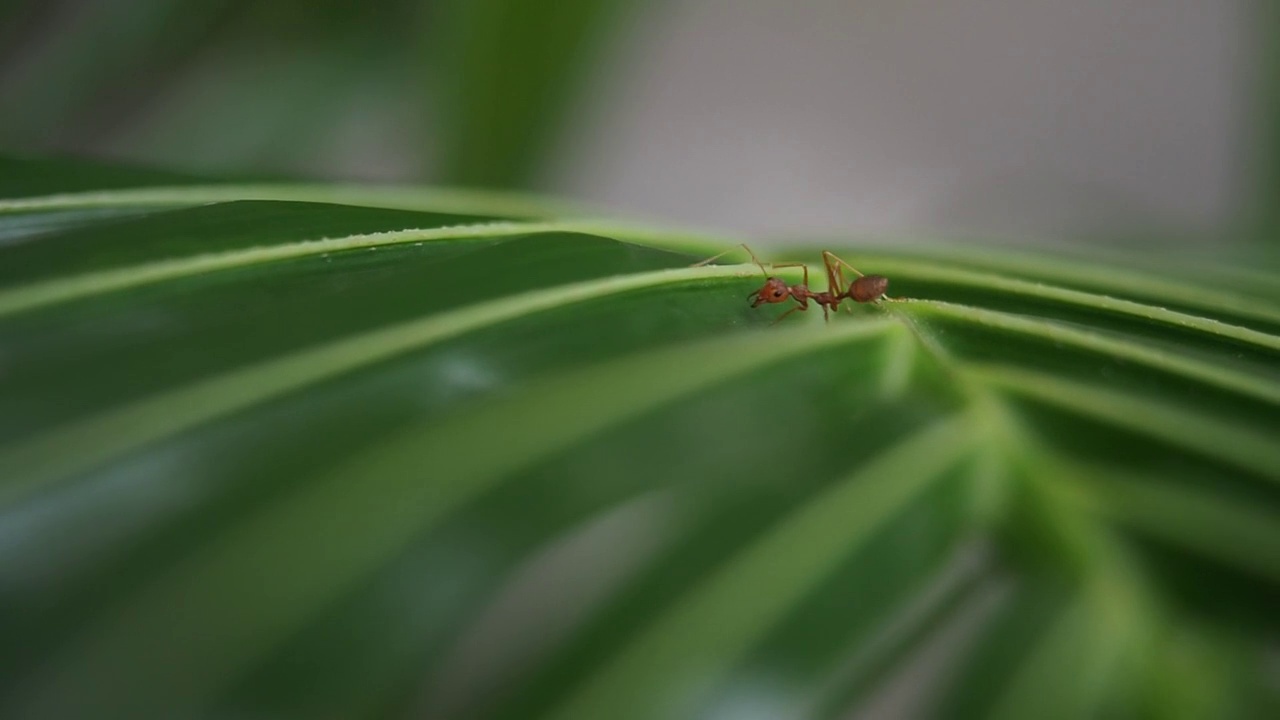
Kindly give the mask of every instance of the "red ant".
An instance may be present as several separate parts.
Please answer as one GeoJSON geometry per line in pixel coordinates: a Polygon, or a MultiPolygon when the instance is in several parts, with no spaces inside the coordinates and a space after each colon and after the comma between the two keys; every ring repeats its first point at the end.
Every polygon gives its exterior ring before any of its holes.
{"type": "MultiPolygon", "coordinates": [[[[795,311],[807,311],[810,299],[824,309],[824,320],[829,320],[829,313],[836,311],[843,300],[847,299],[860,303],[875,302],[884,296],[888,286],[888,278],[877,275],[864,275],[846,262],[828,251],[822,252],[828,283],[828,290],[820,292],[809,290],[808,266],[803,263],[791,263],[771,264],[771,268],[790,267],[802,267],[803,283],[789,286],[782,278],[769,275],[764,266],[746,244],[742,245],[767,279],[764,286],[747,296],[754,308],[766,303],[772,304],[782,302],[790,298],[800,303],[777,318],[774,325],[795,311]],[[847,281],[844,274],[845,267],[857,275],[857,279],[844,290],[847,281]]],[[[726,253],[722,253],[698,264],[703,265],[713,261],[726,253]]]]}

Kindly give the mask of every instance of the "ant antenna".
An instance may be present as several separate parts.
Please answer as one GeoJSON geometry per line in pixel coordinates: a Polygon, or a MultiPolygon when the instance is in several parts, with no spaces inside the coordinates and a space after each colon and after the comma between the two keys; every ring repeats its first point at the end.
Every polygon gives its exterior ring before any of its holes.
{"type": "Polygon", "coordinates": [[[761,270],[763,275],[768,279],[769,275],[761,261],[757,258],[748,246],[744,243],[742,246],[748,253],[752,259],[752,260],[761,270]]]}
{"type": "MultiPolygon", "coordinates": [[[[700,267],[712,263],[730,252],[734,252],[734,248],[717,254],[711,257],[693,264],[689,267],[700,267]]],[[[754,254],[746,244],[740,245],[750,256],[753,262],[759,267],[766,278],[770,277],[763,264],[754,254]]]]}
{"type": "Polygon", "coordinates": [[[722,252],[693,264],[688,267],[700,267],[708,265],[712,263],[727,254],[734,251],[731,249],[722,252]]]}

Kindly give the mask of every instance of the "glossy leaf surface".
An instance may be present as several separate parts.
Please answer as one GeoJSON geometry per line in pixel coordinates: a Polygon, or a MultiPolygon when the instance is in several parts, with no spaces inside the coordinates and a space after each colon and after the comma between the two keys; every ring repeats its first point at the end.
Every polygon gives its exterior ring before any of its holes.
{"type": "MultiPolygon", "coordinates": [[[[268,185],[129,185],[128,177],[92,190],[70,165],[9,164],[0,206],[0,620],[0,717],[602,718],[931,716],[944,717],[1264,717],[1273,707],[1280,574],[1280,277],[1270,269],[1197,268],[1198,277],[1241,277],[1240,283],[1187,283],[1191,271],[1019,252],[830,248],[859,268],[890,277],[890,300],[851,307],[824,324],[817,308],[769,326],[785,305],[751,309],[745,299],[763,280],[744,255],[693,267],[725,242],[584,219],[526,198],[395,189],[268,185]]],[[[824,287],[818,252],[794,251],[824,287]]]]}

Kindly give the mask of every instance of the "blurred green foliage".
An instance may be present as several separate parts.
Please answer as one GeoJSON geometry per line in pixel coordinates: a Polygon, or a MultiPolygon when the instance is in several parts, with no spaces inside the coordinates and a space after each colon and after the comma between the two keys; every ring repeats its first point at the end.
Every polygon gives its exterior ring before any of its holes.
{"type": "Polygon", "coordinates": [[[440,3],[441,21],[433,26],[435,43],[440,49],[441,88],[436,97],[443,119],[441,137],[445,140],[441,166],[443,179],[468,185],[508,187],[533,184],[577,88],[589,75],[604,35],[619,24],[618,17],[631,0],[564,0],[556,2],[513,2],[509,0],[476,0],[440,3]]]}
{"type": "Polygon", "coordinates": [[[1258,18],[1255,24],[1260,57],[1257,111],[1256,116],[1260,134],[1261,157],[1257,159],[1257,209],[1261,216],[1260,226],[1262,238],[1280,253],[1280,3],[1272,0],[1255,0],[1253,9],[1258,18]]]}
{"type": "Polygon", "coordinates": [[[361,162],[348,163],[358,175],[367,163],[377,172],[445,183],[503,187],[534,184],[567,108],[587,78],[606,37],[623,25],[618,21],[629,0],[570,0],[548,3],[513,0],[348,0],[256,2],[245,0],[9,0],[0,9],[0,145],[19,152],[91,151],[202,171],[313,173],[345,162],[324,154],[335,138],[357,134],[361,162]]]}
{"type": "MultiPolygon", "coordinates": [[[[611,46],[645,13],[660,11],[664,4],[616,0],[527,1],[523,0],[280,0],[269,4],[247,0],[6,0],[0,8],[0,148],[11,153],[86,153],[218,175],[263,174],[393,178],[486,187],[539,187],[558,144],[568,142],[566,120],[586,88],[614,80],[601,68],[611,46]]],[[[1246,0],[1252,15],[1249,58],[1257,58],[1254,131],[1245,142],[1255,234],[1280,239],[1280,37],[1280,5],[1269,0],[1246,0]]]]}

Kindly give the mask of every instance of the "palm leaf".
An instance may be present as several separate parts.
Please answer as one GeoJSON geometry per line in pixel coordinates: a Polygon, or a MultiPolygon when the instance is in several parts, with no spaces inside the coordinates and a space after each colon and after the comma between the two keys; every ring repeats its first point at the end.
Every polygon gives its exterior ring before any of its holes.
{"type": "Polygon", "coordinates": [[[8,161],[0,206],[0,646],[0,710],[5,718],[273,715],[316,717],[843,717],[853,712],[949,717],[1262,717],[1275,705],[1276,602],[1280,599],[1280,306],[1272,269],[1182,269],[1021,251],[831,247],[858,267],[889,276],[895,301],[859,306],[825,324],[813,311],[777,327],[742,299],[762,282],[750,263],[693,264],[731,245],[719,239],[578,218],[572,208],[518,196],[400,188],[168,183],[104,179],[95,189],[72,164],[8,161]],[[1249,278],[1239,283],[1188,283],[1187,277],[1249,278]]]}

